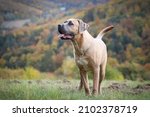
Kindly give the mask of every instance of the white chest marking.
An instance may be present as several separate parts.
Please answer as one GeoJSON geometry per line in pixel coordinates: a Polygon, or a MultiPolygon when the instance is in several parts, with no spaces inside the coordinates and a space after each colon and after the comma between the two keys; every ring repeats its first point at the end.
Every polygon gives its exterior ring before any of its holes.
{"type": "Polygon", "coordinates": [[[82,57],[80,57],[76,59],[77,64],[85,66],[89,63],[88,62],[84,56],[82,57]]]}

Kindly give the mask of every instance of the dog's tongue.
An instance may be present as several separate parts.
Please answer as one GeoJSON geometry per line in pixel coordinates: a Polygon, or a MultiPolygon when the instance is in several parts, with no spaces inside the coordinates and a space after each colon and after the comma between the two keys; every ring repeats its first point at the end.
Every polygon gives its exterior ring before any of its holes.
{"type": "Polygon", "coordinates": [[[68,34],[60,34],[59,37],[62,38],[68,38],[68,39],[72,38],[72,36],[68,34]]]}

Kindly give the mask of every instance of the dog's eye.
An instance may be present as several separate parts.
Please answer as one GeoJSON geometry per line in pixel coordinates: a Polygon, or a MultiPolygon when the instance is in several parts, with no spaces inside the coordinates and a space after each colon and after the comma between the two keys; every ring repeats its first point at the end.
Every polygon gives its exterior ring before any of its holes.
{"type": "Polygon", "coordinates": [[[72,22],[73,21],[69,21],[68,25],[71,25],[69,26],[74,25],[72,22]]]}
{"type": "Polygon", "coordinates": [[[63,22],[66,23],[67,23],[67,21],[63,22]]]}

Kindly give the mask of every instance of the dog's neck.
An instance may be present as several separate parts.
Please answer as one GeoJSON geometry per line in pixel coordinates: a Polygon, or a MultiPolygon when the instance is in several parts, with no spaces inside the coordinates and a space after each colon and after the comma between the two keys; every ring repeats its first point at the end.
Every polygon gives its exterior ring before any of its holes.
{"type": "Polygon", "coordinates": [[[90,46],[92,42],[92,38],[94,38],[87,32],[89,31],[85,31],[80,34],[76,35],[74,39],[71,40],[75,50],[75,54],[79,56],[81,56],[85,55],[85,54],[88,50],[88,49],[90,46]],[[82,34],[85,33],[87,34],[82,34]]]}

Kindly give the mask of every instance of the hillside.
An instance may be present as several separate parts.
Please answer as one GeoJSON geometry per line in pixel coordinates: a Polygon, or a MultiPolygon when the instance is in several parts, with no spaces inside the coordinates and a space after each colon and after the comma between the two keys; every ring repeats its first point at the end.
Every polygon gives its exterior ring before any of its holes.
{"type": "MultiPolygon", "coordinates": [[[[115,25],[115,29],[104,36],[103,40],[105,41],[108,48],[108,64],[106,77],[112,79],[118,79],[123,76],[124,79],[141,80],[150,80],[150,28],[150,7],[149,9],[150,1],[146,0],[144,2],[140,0],[132,1],[124,1],[120,0],[107,2],[107,0],[103,0],[104,4],[93,6],[94,2],[88,3],[83,5],[87,5],[84,9],[80,8],[81,9],[77,8],[78,0],[74,5],[72,1],[56,4],[59,0],[52,0],[51,2],[48,0],[36,0],[36,3],[32,0],[29,3],[29,0],[8,0],[13,6],[12,2],[18,6],[23,8],[17,8],[24,11],[17,12],[18,13],[16,16],[22,12],[26,14],[30,13],[36,14],[37,18],[45,11],[55,13],[60,11],[64,12],[67,7],[60,9],[60,4],[73,4],[74,11],[66,10],[71,13],[61,14],[61,18],[55,17],[53,19],[43,20],[38,23],[26,25],[18,29],[6,30],[5,31],[1,29],[0,42],[0,66],[2,69],[9,68],[14,69],[25,68],[31,66],[38,70],[42,72],[50,72],[57,75],[68,77],[78,77],[74,71],[78,71],[74,63],[73,56],[72,47],[70,42],[64,42],[58,39],[57,32],[57,24],[71,17],[82,18],[86,22],[90,24],[89,32],[95,37],[101,29],[111,24],[115,25]],[[48,7],[42,7],[42,4],[51,4],[54,11],[48,10],[47,11],[48,7]],[[40,3],[40,5],[37,9],[38,4],[40,3]],[[24,8],[29,9],[27,10],[23,9],[24,8]]],[[[5,1],[1,0],[2,6],[5,6],[5,1]]],[[[7,8],[14,12],[17,7],[15,9],[11,8],[7,8]]],[[[7,15],[1,12],[3,10],[0,10],[1,14],[7,15]]],[[[83,4],[87,1],[83,0],[83,4]]],[[[28,15],[23,15],[27,17],[28,19],[28,15]]]]}
{"type": "Polygon", "coordinates": [[[81,9],[82,7],[89,6],[93,6],[98,4],[107,2],[109,0],[94,0],[90,1],[82,0],[76,0],[76,2],[75,2],[72,0],[0,0],[0,23],[6,21],[18,20],[23,19],[29,19],[34,23],[43,21],[43,19],[52,19],[60,17],[64,14],[69,15],[67,14],[71,12],[70,11],[77,9],[81,9]]]}

